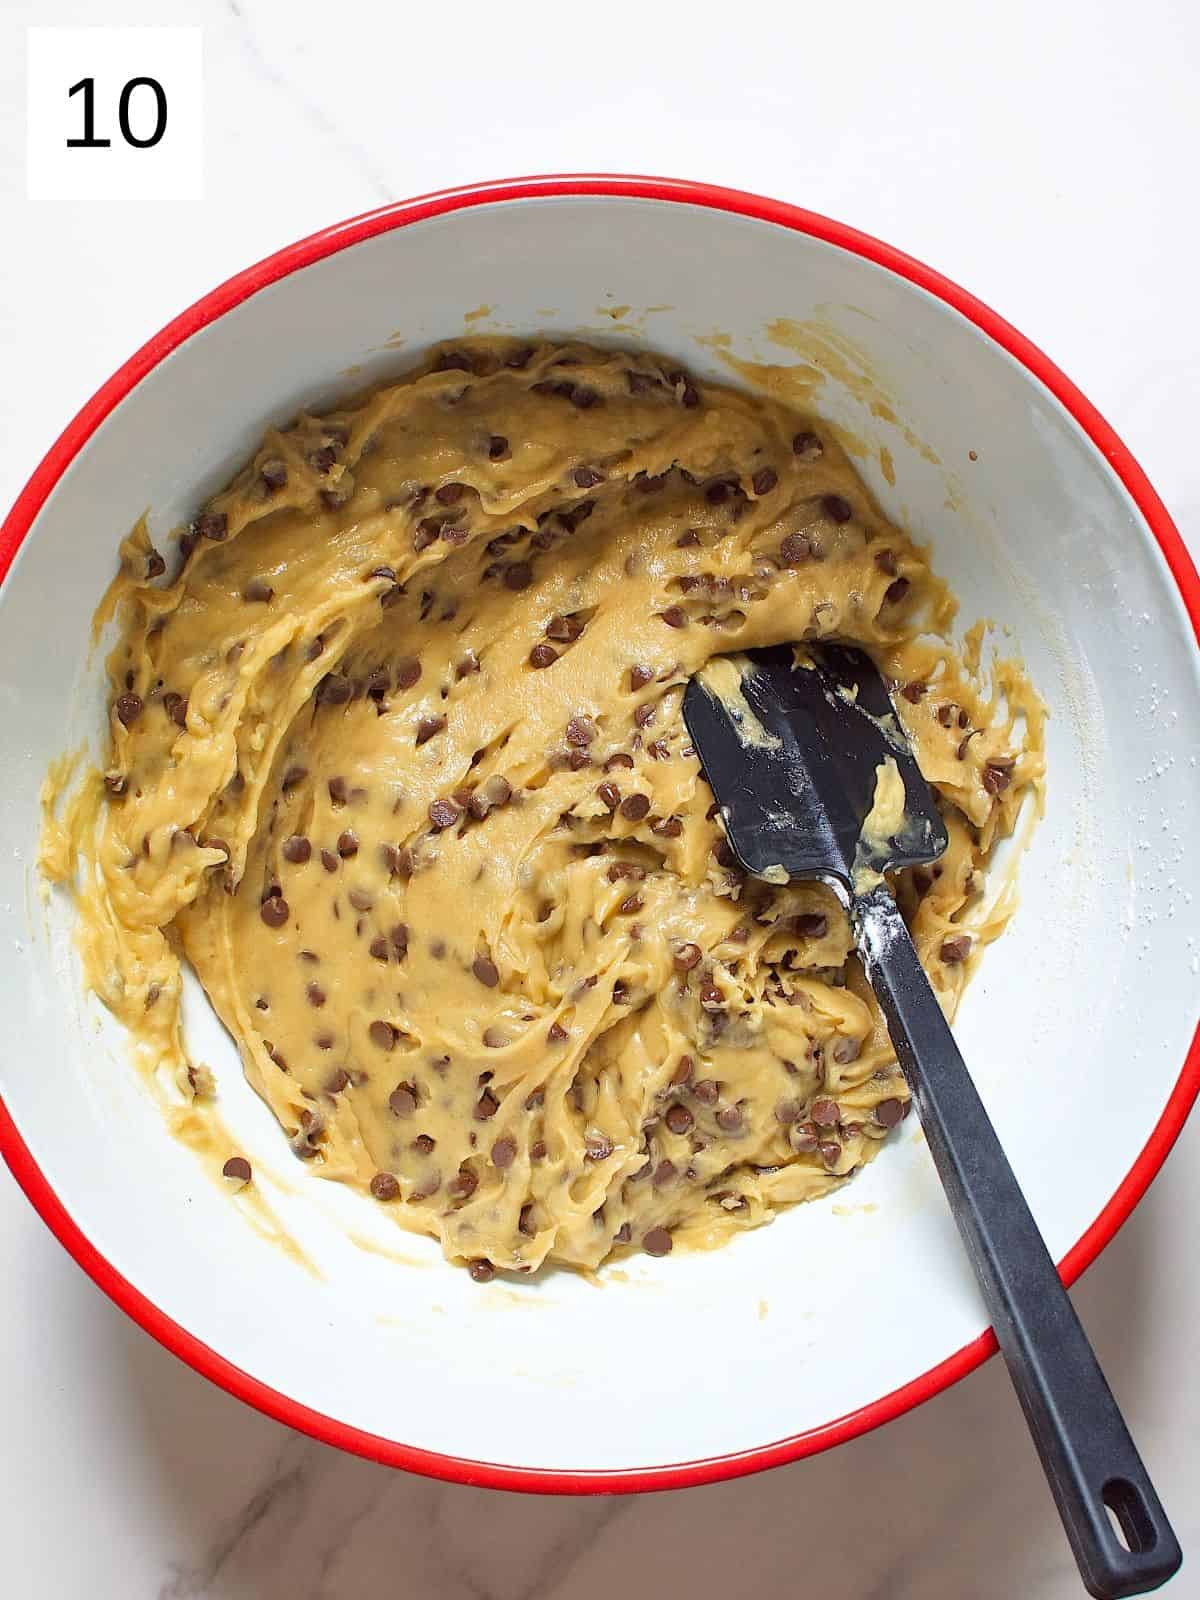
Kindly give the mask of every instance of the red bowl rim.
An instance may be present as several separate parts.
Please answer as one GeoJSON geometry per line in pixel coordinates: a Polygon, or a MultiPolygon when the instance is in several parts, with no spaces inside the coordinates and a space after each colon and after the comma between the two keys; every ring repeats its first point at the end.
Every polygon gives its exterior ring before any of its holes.
{"type": "MultiPolygon", "coordinates": [[[[1200,578],[1167,511],[1129,450],[1086,398],[1040,350],[982,302],[931,268],[867,234],[808,210],[744,192],[685,180],[632,175],[578,174],[499,180],[418,196],[336,223],[280,250],[221,284],[170,322],[117,370],[70,422],[33,473],[0,529],[0,583],[49,494],[104,419],[158,363],[193,334],[282,277],[386,231],[477,205],[553,196],[614,196],[705,207],[784,226],[853,253],[917,285],[958,311],[1026,368],[1063,405],[1111,466],[1144,517],[1168,564],[1200,644],[1200,578]]],[[[68,1213],[30,1152],[0,1098],[0,1151],[21,1188],[55,1236],[96,1284],[142,1328],[195,1370],[260,1411],[314,1438],[387,1465],[466,1485],[549,1493],[623,1493],[700,1485],[791,1462],[863,1434],[941,1392],[994,1355],[997,1343],[990,1329],[905,1385],[837,1419],[776,1442],[731,1454],[650,1468],[582,1471],[534,1469],[461,1458],[405,1445],[361,1430],[311,1409],[244,1372],[177,1324],[116,1270],[68,1213]]],[[[1159,1171],[1200,1090],[1200,1024],[1175,1085],[1154,1130],[1115,1194],[1058,1266],[1065,1284],[1073,1283],[1120,1229],[1159,1171]]]]}

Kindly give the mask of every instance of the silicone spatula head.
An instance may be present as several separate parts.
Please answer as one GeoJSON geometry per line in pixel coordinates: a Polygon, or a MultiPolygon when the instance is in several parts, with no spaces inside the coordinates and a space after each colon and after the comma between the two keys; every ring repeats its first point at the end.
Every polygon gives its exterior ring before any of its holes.
{"type": "Polygon", "coordinates": [[[864,867],[874,873],[931,862],[947,849],[945,825],[912,753],[881,675],[865,652],[838,644],[799,651],[785,645],[711,662],[687,687],[682,705],[686,724],[718,803],[732,850],[747,871],[770,880],[824,878],[853,891],[864,867]],[[880,776],[891,762],[904,788],[887,834],[862,830],[875,805],[880,776]]]}

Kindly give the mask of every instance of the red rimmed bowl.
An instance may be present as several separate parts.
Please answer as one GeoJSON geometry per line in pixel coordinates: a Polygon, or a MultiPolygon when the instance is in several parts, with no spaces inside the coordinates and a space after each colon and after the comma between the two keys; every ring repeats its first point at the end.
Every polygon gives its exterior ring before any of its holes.
{"type": "Polygon", "coordinates": [[[115,542],[145,508],[162,535],[230,474],[268,425],[395,371],[424,344],[472,327],[645,341],[714,376],[728,376],[726,356],[784,366],[816,356],[815,407],[862,441],[861,470],[887,511],[928,540],[970,618],[984,614],[1006,627],[1050,705],[1048,809],[1022,868],[1022,906],[967,996],[958,1031],[1063,1276],[1073,1280],[1113,1236],[1161,1164],[1200,1086],[1195,1000],[1200,962],[1200,895],[1185,840],[1200,803],[1195,731],[1200,727],[1200,582],[1160,501],[1113,431],[1053,365],[991,311],[929,269],[840,224],[766,199],[677,181],[565,176],[486,185],[391,206],[303,240],[217,288],[134,355],[77,417],[32,476],[0,533],[0,664],[11,775],[1,797],[0,924],[12,951],[0,977],[10,1044],[0,1068],[0,1147],[34,1206],[97,1283],[150,1333],[214,1381],[291,1426],[381,1461],[459,1481],[572,1493],[696,1484],[794,1459],[861,1433],[929,1397],[984,1360],[994,1344],[918,1131],[911,1121],[852,1186],[711,1254],[640,1262],[595,1284],[565,1274],[527,1285],[476,1285],[444,1265],[432,1242],[400,1233],[364,1200],[298,1172],[272,1119],[242,1080],[235,1053],[196,989],[189,994],[188,1037],[217,1074],[225,1115],[296,1251],[263,1236],[170,1135],[127,1061],[119,1029],[80,994],[67,907],[36,892],[37,791],[50,759],[103,726],[99,660],[88,656],[88,620],[113,568],[115,542]]]}

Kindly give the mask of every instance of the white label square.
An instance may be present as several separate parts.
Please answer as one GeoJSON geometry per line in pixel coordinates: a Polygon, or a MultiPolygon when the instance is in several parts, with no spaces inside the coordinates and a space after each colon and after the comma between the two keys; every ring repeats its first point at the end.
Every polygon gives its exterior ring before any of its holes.
{"type": "Polygon", "coordinates": [[[27,30],[27,190],[32,200],[152,200],[199,201],[203,194],[203,105],[202,30],[194,27],[33,27],[27,30]]]}

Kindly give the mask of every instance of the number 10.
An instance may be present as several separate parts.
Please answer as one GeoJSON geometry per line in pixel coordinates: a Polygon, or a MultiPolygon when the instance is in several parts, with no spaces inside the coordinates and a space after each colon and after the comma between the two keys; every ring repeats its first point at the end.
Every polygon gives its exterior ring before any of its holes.
{"type": "MultiPolygon", "coordinates": [[[[152,147],[160,142],[166,130],[167,120],[167,100],[162,86],[155,78],[137,77],[127,81],[121,91],[118,104],[118,123],[122,139],[132,147],[142,149],[152,147]],[[140,88],[148,89],[153,96],[155,108],[153,128],[147,137],[140,137],[134,133],[130,123],[130,109],[134,91],[140,88]]],[[[82,138],[67,138],[67,148],[101,148],[111,146],[111,139],[95,136],[95,80],[91,77],[85,77],[71,87],[68,94],[69,99],[82,90],[84,110],[84,133],[82,138]]]]}

